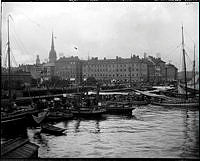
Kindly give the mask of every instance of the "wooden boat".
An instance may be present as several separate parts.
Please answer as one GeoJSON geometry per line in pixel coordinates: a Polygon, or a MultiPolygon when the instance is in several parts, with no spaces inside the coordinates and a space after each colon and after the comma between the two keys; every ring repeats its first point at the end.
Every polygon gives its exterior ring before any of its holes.
{"type": "Polygon", "coordinates": [[[41,132],[53,134],[57,135],[61,135],[65,133],[62,133],[66,130],[65,129],[54,126],[50,124],[45,124],[41,125],[41,132]]]}
{"type": "Polygon", "coordinates": [[[14,94],[12,98],[11,81],[11,71],[10,52],[9,29],[9,14],[8,19],[8,41],[7,46],[8,44],[8,49],[7,54],[8,52],[8,88],[9,100],[4,102],[7,102],[7,105],[4,104],[4,105],[1,104],[2,109],[1,112],[1,125],[3,125],[3,129],[6,129],[8,124],[10,126],[11,124],[15,125],[19,122],[21,125],[21,121],[25,121],[26,117],[31,114],[37,112],[37,109],[36,111],[33,105],[31,108],[28,106],[18,106],[14,101],[14,94]]]}
{"type": "Polygon", "coordinates": [[[65,105],[61,103],[63,102],[59,99],[61,98],[54,98],[54,100],[50,101],[53,103],[49,106],[52,106],[49,108],[49,112],[47,118],[49,120],[57,121],[62,120],[64,120],[71,119],[73,116],[73,114],[72,114],[70,109],[63,106],[65,105]]]}
{"type": "Polygon", "coordinates": [[[73,109],[72,107],[71,113],[72,112],[74,116],[89,117],[101,117],[106,111],[106,110],[102,105],[101,107],[101,102],[99,102],[99,93],[100,87],[98,83],[97,88],[97,92],[95,96],[96,97],[90,96],[88,94],[88,90],[86,94],[82,93],[75,98],[74,99],[72,105],[73,109]]]}
{"type": "Polygon", "coordinates": [[[104,106],[105,106],[106,110],[107,113],[112,114],[132,114],[132,110],[135,109],[130,103],[126,102],[122,103],[124,102],[119,102],[109,101],[107,102],[106,102],[104,106]]]}
{"type": "Polygon", "coordinates": [[[162,106],[167,107],[187,107],[191,108],[194,107],[199,107],[199,102],[171,102],[173,103],[167,102],[169,103],[165,102],[160,102],[152,101],[151,104],[154,105],[162,106]]]}
{"type": "MultiPolygon", "coordinates": [[[[185,54],[186,52],[184,48],[184,44],[183,29],[183,25],[182,28],[182,46],[183,54],[184,76],[184,85],[182,85],[184,88],[184,89],[181,87],[181,84],[178,85],[179,91],[182,91],[183,94],[181,95],[183,96],[182,99],[173,98],[169,99],[158,99],[158,101],[153,100],[151,103],[151,104],[156,105],[168,107],[188,107],[190,108],[195,107],[199,107],[199,99],[197,99],[198,97],[189,98],[188,92],[186,71],[186,67],[185,54]]],[[[195,60],[195,55],[194,58],[195,60]]],[[[194,88],[195,90],[195,87],[194,88]]]]}
{"type": "Polygon", "coordinates": [[[98,108],[97,106],[95,107],[90,108],[92,107],[84,107],[77,109],[72,110],[73,115],[77,116],[86,117],[95,117],[100,116],[106,112],[106,110],[101,108],[98,108]]]}
{"type": "Polygon", "coordinates": [[[33,108],[26,108],[24,109],[19,110],[15,110],[12,112],[1,112],[1,124],[5,124],[14,122],[26,119],[28,115],[30,115],[38,112],[39,111],[33,108]]]}

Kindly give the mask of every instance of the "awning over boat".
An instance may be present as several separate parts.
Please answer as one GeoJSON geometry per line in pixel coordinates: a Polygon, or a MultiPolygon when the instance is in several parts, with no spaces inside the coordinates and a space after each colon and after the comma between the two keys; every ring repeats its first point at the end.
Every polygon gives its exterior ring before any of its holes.
{"type": "Polygon", "coordinates": [[[134,90],[137,92],[142,94],[146,96],[154,97],[166,99],[171,99],[171,98],[164,95],[160,95],[152,93],[149,91],[144,91],[134,90]]]}
{"type": "MultiPolygon", "coordinates": [[[[99,95],[127,95],[130,93],[126,92],[99,92],[99,95]]],[[[92,91],[88,92],[88,95],[95,94],[97,93],[95,92],[92,91]]]]}
{"type": "Polygon", "coordinates": [[[154,86],[152,87],[160,91],[164,91],[174,89],[174,87],[168,86],[154,86]]]}

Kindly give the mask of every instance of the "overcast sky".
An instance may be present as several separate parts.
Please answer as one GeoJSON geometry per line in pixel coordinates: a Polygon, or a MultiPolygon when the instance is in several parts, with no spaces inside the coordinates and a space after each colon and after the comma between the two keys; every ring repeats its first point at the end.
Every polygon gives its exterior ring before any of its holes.
{"type": "MultiPolygon", "coordinates": [[[[9,13],[11,15],[10,24],[10,30],[11,48],[17,64],[31,64],[35,63],[36,55],[39,55],[42,62],[48,59],[51,43],[51,33],[54,32],[55,38],[55,49],[57,53],[57,57],[64,56],[77,56],[82,59],[87,59],[89,54],[90,57],[109,58],[114,58],[118,56],[125,58],[133,54],[143,57],[145,51],[148,55],[159,56],[168,63],[170,62],[181,69],[181,46],[177,48],[181,43],[181,25],[184,24],[184,32],[186,48],[189,57],[188,61],[190,70],[192,66],[191,62],[193,59],[193,40],[198,47],[199,23],[199,7],[198,3],[175,3],[171,2],[167,3],[150,2],[122,3],[118,2],[114,3],[104,2],[81,2],[83,3],[73,2],[47,2],[28,2],[9,3],[2,3],[3,13],[3,43],[2,47],[3,51],[3,62],[5,59],[5,50],[7,39],[7,18],[9,13]],[[74,50],[75,46],[79,50],[74,50]]],[[[199,49],[196,47],[196,60],[198,60],[198,53],[199,49]]]]}

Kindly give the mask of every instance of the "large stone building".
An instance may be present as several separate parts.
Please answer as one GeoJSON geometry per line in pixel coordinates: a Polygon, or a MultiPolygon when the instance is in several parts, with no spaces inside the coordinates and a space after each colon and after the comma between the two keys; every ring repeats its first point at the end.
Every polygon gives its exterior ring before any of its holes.
{"type": "Polygon", "coordinates": [[[147,82],[156,83],[160,83],[165,81],[166,80],[165,75],[166,75],[165,70],[165,62],[160,59],[162,58],[157,58],[150,56],[148,57],[146,57],[142,59],[142,62],[147,64],[147,82]]]}
{"type": "Polygon", "coordinates": [[[75,57],[71,56],[72,57],[63,57],[56,61],[55,66],[55,75],[56,75],[63,79],[73,81],[75,83],[80,83],[82,80],[82,63],[80,59],[76,56],[75,57]]]}
{"type": "Polygon", "coordinates": [[[166,81],[170,82],[173,81],[177,80],[178,73],[178,69],[172,64],[168,63],[170,64],[167,64],[165,70],[166,70],[166,74],[165,75],[166,81]]]}
{"type": "Polygon", "coordinates": [[[43,69],[44,71],[43,66],[45,64],[40,64],[39,55],[37,55],[36,62],[36,64],[31,65],[27,64],[29,65],[19,65],[18,69],[24,72],[30,72],[32,77],[35,79],[38,79],[42,77],[43,69]]]}
{"type": "Polygon", "coordinates": [[[83,61],[83,78],[84,80],[88,78],[89,77],[93,77],[100,81],[105,82],[109,82],[113,80],[120,82],[135,82],[142,81],[147,79],[147,65],[140,60],[138,56],[131,56],[131,58],[122,58],[117,56],[116,59],[109,59],[103,58],[105,59],[100,60],[96,57],[86,61],[83,61]]]}

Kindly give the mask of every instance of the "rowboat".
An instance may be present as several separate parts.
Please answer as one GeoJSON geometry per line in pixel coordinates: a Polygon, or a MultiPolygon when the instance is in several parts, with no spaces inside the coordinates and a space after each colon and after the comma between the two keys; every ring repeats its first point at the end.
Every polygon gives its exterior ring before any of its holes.
{"type": "Polygon", "coordinates": [[[65,129],[54,126],[50,124],[45,124],[41,125],[41,132],[53,134],[57,135],[61,135],[65,133],[62,133],[66,130],[65,129]]]}

